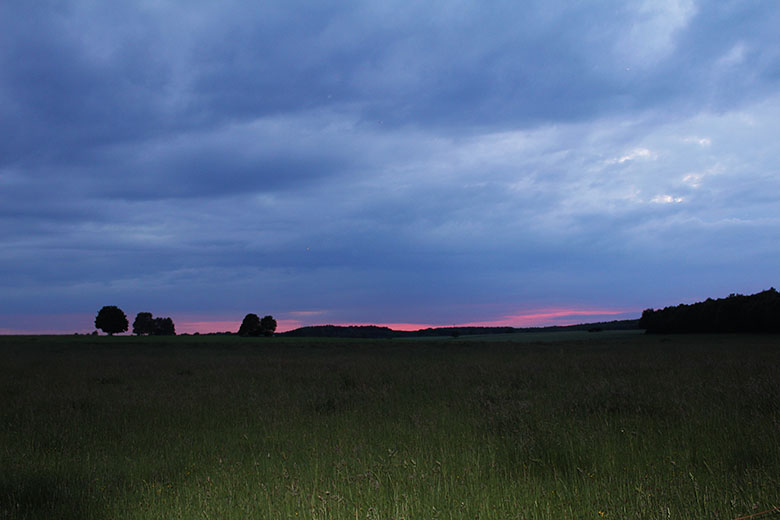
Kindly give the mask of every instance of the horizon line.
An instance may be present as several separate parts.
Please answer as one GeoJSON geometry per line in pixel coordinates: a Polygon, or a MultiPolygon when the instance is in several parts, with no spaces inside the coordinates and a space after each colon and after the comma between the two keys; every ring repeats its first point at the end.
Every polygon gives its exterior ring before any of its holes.
{"type": "MultiPolygon", "coordinates": [[[[361,326],[387,327],[394,331],[413,332],[429,329],[442,328],[489,327],[537,328],[574,325],[592,323],[579,319],[587,316],[603,318],[593,322],[601,322],[637,319],[641,312],[634,309],[604,309],[546,308],[526,312],[507,314],[498,319],[475,321],[447,324],[403,322],[388,322],[336,321],[328,323],[310,324],[297,319],[277,319],[278,326],[277,333],[283,333],[306,327],[336,326],[340,327],[361,326]]],[[[189,315],[185,313],[179,313],[179,318],[172,314],[177,334],[195,334],[236,333],[240,326],[242,320],[219,320],[199,319],[202,315],[189,315]]],[[[60,335],[89,334],[95,330],[95,326],[71,328],[62,325],[51,327],[0,327],[0,335],[60,335]]],[[[92,314],[69,314],[58,315],[46,314],[49,316],[68,317],[70,321],[93,324],[95,318],[86,318],[92,314]]],[[[132,335],[130,331],[114,335],[132,335]]],[[[281,315],[297,315],[293,311],[281,315]]],[[[44,315],[27,315],[31,317],[44,315]]]]}

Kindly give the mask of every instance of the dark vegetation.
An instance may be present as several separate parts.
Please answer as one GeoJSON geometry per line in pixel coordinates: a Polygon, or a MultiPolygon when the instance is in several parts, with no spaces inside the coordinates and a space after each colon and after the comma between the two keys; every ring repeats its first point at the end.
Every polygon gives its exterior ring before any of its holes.
{"type": "Polygon", "coordinates": [[[481,520],[638,519],[733,519],[766,511],[780,503],[780,335],[658,335],[629,332],[553,332],[413,340],[270,338],[255,342],[234,336],[0,337],[0,447],[0,518],[14,520],[191,519],[414,519],[477,518],[481,520]]]}
{"type": "Polygon", "coordinates": [[[528,332],[545,332],[584,331],[595,332],[621,330],[634,330],[639,328],[639,320],[616,320],[616,321],[560,326],[520,328],[510,327],[448,327],[428,328],[415,331],[401,331],[383,327],[370,325],[364,326],[340,326],[328,325],[304,327],[278,334],[282,336],[295,337],[352,338],[362,339],[419,338],[449,336],[453,337],[483,335],[506,334],[528,332]]]}
{"type": "Polygon", "coordinates": [[[245,316],[239,329],[238,334],[240,336],[272,336],[277,328],[277,323],[273,317],[268,315],[260,319],[257,314],[251,313],[245,316]]]}
{"type": "MultiPolygon", "coordinates": [[[[138,312],[133,323],[132,333],[138,336],[176,336],[174,321],[169,317],[155,317],[149,312],[138,312]]],[[[128,321],[124,312],[116,306],[105,306],[99,311],[95,321],[95,327],[110,335],[128,331],[128,321]]],[[[246,315],[237,334],[241,336],[272,336],[277,328],[277,322],[270,314],[261,319],[255,314],[246,315]]],[[[230,331],[212,335],[232,335],[230,331]]],[[[92,335],[97,335],[97,331],[93,331],[92,335]]]]}
{"type": "MultiPolygon", "coordinates": [[[[507,334],[525,332],[587,331],[592,332],[623,330],[634,330],[639,328],[639,320],[616,320],[616,321],[560,326],[520,328],[510,327],[442,327],[421,329],[416,331],[401,331],[382,326],[369,325],[363,326],[342,326],[328,325],[308,326],[277,334],[281,336],[294,337],[344,338],[365,339],[420,338],[449,336],[453,337],[483,335],[507,334]]],[[[138,336],[157,336],[176,335],[174,321],[169,317],[163,318],[155,317],[149,312],[138,312],[133,323],[132,333],[138,336]]],[[[244,318],[236,334],[243,337],[274,336],[278,322],[269,314],[260,319],[257,314],[249,313],[244,318]]],[[[94,325],[110,335],[128,331],[128,323],[125,313],[116,306],[107,306],[100,309],[94,325]]],[[[228,336],[234,333],[224,332],[203,334],[214,336],[228,336]]]]}
{"type": "MultiPolygon", "coordinates": [[[[716,333],[729,332],[780,333],[780,294],[773,287],[765,291],[749,296],[733,294],[728,297],[691,304],[682,304],[657,310],[647,308],[639,319],[613,321],[560,326],[517,328],[513,327],[485,327],[463,326],[429,328],[412,331],[395,330],[388,327],[371,325],[359,326],[343,326],[329,325],[307,326],[278,334],[287,337],[377,339],[479,336],[535,332],[552,332],[581,331],[596,332],[644,329],[649,333],[716,333]]],[[[149,312],[139,312],[133,324],[133,333],[137,335],[176,335],[172,318],[155,318],[149,312]]],[[[278,322],[268,314],[261,319],[257,314],[251,313],[245,316],[237,334],[244,337],[274,336],[278,322]]],[[[127,331],[128,325],[124,312],[116,306],[108,306],[101,308],[94,325],[110,335],[127,331]]],[[[207,335],[232,335],[231,331],[207,335]]]]}
{"type": "Polygon", "coordinates": [[[139,312],[136,317],[133,324],[133,334],[138,335],[150,335],[161,336],[176,335],[174,322],[170,317],[162,318],[158,317],[154,318],[150,312],[139,312]]]}
{"type": "Polygon", "coordinates": [[[763,333],[780,333],[780,294],[773,288],[769,289],[749,296],[735,294],[719,299],[708,299],[703,302],[666,307],[658,310],[648,309],[644,311],[638,326],[645,329],[648,333],[733,333],[740,332],[763,333]]]}
{"type": "Polygon", "coordinates": [[[109,335],[125,332],[128,330],[128,321],[124,312],[116,306],[103,306],[97,314],[95,321],[95,327],[102,330],[109,335]]]}

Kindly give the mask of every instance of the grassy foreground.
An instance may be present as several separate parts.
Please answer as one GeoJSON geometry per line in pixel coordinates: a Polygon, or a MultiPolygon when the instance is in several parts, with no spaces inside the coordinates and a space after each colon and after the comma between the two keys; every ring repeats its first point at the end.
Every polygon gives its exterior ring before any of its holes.
{"type": "Polygon", "coordinates": [[[0,337],[0,519],[301,519],[463,519],[735,518],[780,506],[780,337],[739,335],[651,337],[625,333],[571,333],[474,339],[414,340],[322,340],[215,337],[138,338],[126,337],[0,337]]]}

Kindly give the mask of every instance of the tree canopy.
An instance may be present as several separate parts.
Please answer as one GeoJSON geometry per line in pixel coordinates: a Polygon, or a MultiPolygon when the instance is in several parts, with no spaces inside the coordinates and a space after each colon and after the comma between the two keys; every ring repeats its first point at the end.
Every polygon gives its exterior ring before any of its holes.
{"type": "Polygon", "coordinates": [[[272,316],[268,315],[260,319],[258,315],[253,313],[250,313],[245,316],[238,332],[239,336],[258,336],[262,335],[269,336],[273,335],[277,327],[277,322],[272,316]]]}
{"type": "Polygon", "coordinates": [[[257,314],[249,313],[244,318],[238,332],[239,336],[255,336],[259,334],[260,326],[260,319],[257,314]]]}
{"type": "Polygon", "coordinates": [[[263,317],[260,321],[260,328],[262,333],[266,336],[272,336],[277,328],[277,322],[272,316],[268,315],[263,317]]]}
{"type": "Polygon", "coordinates": [[[137,335],[175,335],[175,327],[173,321],[170,317],[163,318],[157,317],[153,317],[151,312],[139,312],[133,324],[133,333],[137,335]]]}
{"type": "Polygon", "coordinates": [[[154,320],[151,312],[139,312],[136,317],[133,323],[133,328],[132,333],[138,335],[145,335],[152,334],[154,329],[154,320]]]}
{"type": "Polygon", "coordinates": [[[98,313],[95,320],[95,327],[102,330],[106,333],[110,335],[127,331],[128,329],[128,321],[124,312],[116,306],[103,306],[98,313]]]}
{"type": "Polygon", "coordinates": [[[176,335],[175,328],[173,321],[170,317],[162,318],[158,318],[153,319],[153,324],[152,335],[161,336],[176,335]]]}

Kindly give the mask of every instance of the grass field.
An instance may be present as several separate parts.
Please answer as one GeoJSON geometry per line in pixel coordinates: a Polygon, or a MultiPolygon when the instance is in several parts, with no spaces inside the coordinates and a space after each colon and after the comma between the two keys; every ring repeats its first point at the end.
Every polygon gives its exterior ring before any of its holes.
{"type": "Polygon", "coordinates": [[[705,336],[648,336],[626,333],[576,333],[426,340],[324,340],[217,337],[136,338],[132,337],[0,337],[0,519],[450,519],[620,519],[731,519],[780,507],[780,337],[739,335],[705,336]]]}

